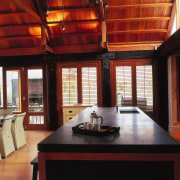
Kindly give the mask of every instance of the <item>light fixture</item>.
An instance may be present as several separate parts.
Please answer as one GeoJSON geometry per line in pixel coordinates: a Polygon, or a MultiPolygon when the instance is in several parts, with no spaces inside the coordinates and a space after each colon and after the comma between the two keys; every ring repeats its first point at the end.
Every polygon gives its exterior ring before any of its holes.
{"type": "Polygon", "coordinates": [[[49,14],[50,12],[49,5],[48,4],[48,0],[47,1],[47,9],[46,14],[49,14]]]}
{"type": "Polygon", "coordinates": [[[63,32],[65,30],[64,19],[64,4],[63,0],[62,0],[62,4],[63,16],[62,28],[63,32]]]}
{"type": "Polygon", "coordinates": [[[107,9],[108,5],[106,2],[104,5],[107,9]]]}

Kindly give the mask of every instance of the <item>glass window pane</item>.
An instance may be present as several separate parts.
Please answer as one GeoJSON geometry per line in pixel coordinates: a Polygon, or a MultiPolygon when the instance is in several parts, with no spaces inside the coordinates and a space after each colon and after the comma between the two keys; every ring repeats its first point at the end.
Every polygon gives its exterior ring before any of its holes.
{"type": "Polygon", "coordinates": [[[28,90],[29,106],[29,112],[42,112],[43,110],[43,74],[42,69],[33,69],[29,70],[28,71],[28,90]]]}
{"type": "Polygon", "coordinates": [[[2,66],[1,68],[0,66],[0,109],[3,109],[3,71],[2,73],[3,69],[2,66]]]}
{"type": "Polygon", "coordinates": [[[83,104],[90,104],[97,105],[97,68],[95,67],[83,67],[82,70],[82,94],[83,104]]]}
{"type": "Polygon", "coordinates": [[[122,105],[129,106],[127,105],[132,105],[132,80],[131,76],[132,78],[131,66],[116,66],[116,89],[117,97],[116,102],[117,100],[117,104],[122,105]]]}
{"type": "Polygon", "coordinates": [[[7,106],[8,106],[7,108],[13,111],[20,111],[20,78],[19,80],[20,71],[18,70],[15,70],[11,71],[6,71],[7,85],[7,106]]]}
{"type": "Polygon", "coordinates": [[[44,116],[29,116],[29,124],[44,124],[44,116]]]}
{"type": "Polygon", "coordinates": [[[145,66],[137,66],[136,69],[136,77],[137,95],[137,105],[142,108],[146,108],[148,107],[152,109],[153,103],[153,91],[152,74],[152,67],[151,65],[147,65],[145,66]]]}
{"type": "Polygon", "coordinates": [[[62,84],[63,100],[63,105],[68,104],[77,104],[78,102],[77,94],[78,96],[77,89],[77,68],[62,68],[62,84]]]}

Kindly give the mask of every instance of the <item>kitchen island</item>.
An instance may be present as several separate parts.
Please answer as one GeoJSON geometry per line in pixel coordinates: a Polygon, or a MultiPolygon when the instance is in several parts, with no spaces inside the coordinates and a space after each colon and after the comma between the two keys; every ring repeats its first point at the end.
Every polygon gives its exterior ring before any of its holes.
{"type": "Polygon", "coordinates": [[[92,107],[86,109],[73,118],[73,119],[58,129],[48,137],[38,144],[39,178],[42,180],[71,178],[78,179],[110,179],[117,178],[124,180],[136,179],[157,180],[161,179],[166,180],[180,180],[180,144],[174,139],[163,129],[158,125],[137,107],[121,107],[117,112],[115,107],[92,107]],[[120,127],[120,131],[103,137],[98,137],[73,133],[72,127],[84,122],[90,120],[90,112],[96,111],[98,115],[103,117],[103,124],[109,126],[120,127]]]}

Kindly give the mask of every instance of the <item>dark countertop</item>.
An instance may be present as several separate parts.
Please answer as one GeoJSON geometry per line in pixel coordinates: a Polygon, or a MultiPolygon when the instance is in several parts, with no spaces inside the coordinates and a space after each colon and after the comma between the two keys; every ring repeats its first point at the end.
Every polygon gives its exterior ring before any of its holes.
{"type": "Polygon", "coordinates": [[[91,107],[87,108],[76,116],[70,121],[58,129],[48,137],[42,141],[38,145],[38,150],[41,152],[76,152],[109,153],[169,153],[180,152],[180,144],[174,139],[163,129],[157,124],[138,108],[134,107],[132,108],[130,107],[120,108],[120,110],[136,110],[140,113],[124,112],[116,112],[116,107],[91,107]],[[107,136],[99,137],[85,135],[75,134],[72,131],[72,127],[82,122],[90,120],[90,114],[94,109],[99,115],[103,117],[104,125],[120,127],[119,133],[115,133],[107,136]]]}

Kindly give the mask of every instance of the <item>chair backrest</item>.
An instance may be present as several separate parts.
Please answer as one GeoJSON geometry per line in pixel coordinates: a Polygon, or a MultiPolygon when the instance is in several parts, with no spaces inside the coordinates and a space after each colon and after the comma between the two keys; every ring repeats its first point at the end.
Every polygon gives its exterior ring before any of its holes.
{"type": "Polygon", "coordinates": [[[26,112],[23,113],[18,114],[17,113],[14,121],[14,124],[18,127],[23,127],[23,124],[24,118],[26,114],[26,112]]]}
{"type": "Polygon", "coordinates": [[[1,111],[0,109],[0,115],[8,115],[12,114],[12,111],[10,110],[6,110],[2,109],[1,111]]]}
{"type": "Polygon", "coordinates": [[[6,129],[11,130],[11,124],[14,118],[14,116],[12,115],[10,115],[4,118],[6,119],[3,120],[2,129],[4,130],[8,130],[6,129]]]}

